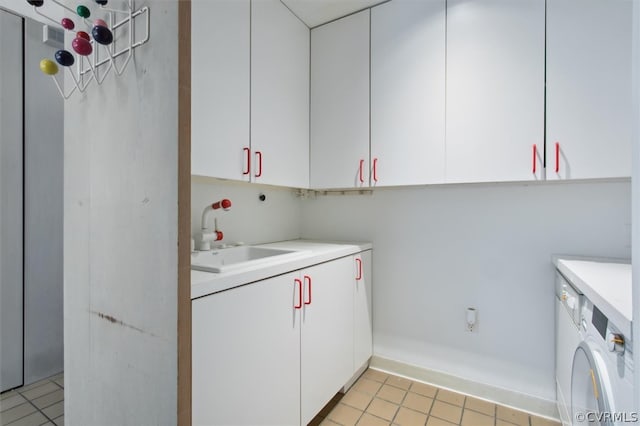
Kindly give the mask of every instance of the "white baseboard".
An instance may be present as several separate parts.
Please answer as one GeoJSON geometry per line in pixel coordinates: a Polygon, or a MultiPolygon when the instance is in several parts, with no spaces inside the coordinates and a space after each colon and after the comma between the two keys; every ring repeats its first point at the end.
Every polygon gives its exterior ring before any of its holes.
{"type": "Polygon", "coordinates": [[[374,355],[371,360],[370,367],[379,370],[454,391],[502,405],[511,407],[538,416],[560,421],[557,406],[555,400],[549,400],[469,380],[441,372],[435,371],[393,360],[380,357],[374,355]]]}

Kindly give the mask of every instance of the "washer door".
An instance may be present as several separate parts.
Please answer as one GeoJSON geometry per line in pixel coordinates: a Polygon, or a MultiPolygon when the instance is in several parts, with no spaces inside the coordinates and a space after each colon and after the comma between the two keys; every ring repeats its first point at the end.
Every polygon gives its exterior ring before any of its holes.
{"type": "Polygon", "coordinates": [[[604,364],[599,354],[591,349],[587,343],[583,341],[575,351],[573,363],[571,384],[572,418],[574,425],[590,425],[613,426],[610,415],[611,411],[610,396],[610,387],[608,381],[608,374],[603,370],[604,364]]]}

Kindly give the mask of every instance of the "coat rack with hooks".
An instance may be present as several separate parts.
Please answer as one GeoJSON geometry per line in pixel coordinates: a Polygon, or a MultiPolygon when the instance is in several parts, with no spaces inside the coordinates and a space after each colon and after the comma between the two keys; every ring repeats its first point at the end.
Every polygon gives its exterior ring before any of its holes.
{"type": "Polygon", "coordinates": [[[104,18],[90,19],[91,11],[86,5],[78,5],[75,10],[65,5],[59,0],[46,0],[61,7],[76,16],[87,28],[89,32],[78,29],[73,19],[66,17],[59,22],[41,12],[39,8],[44,4],[44,0],[25,0],[33,7],[35,12],[41,16],[75,35],[71,45],[78,59],[69,51],[64,49],[58,50],[55,54],[55,62],[50,59],[43,59],[40,63],[40,69],[45,74],[51,76],[59,92],[64,99],[68,99],[76,92],[83,93],[94,80],[99,85],[103,83],[108,74],[112,70],[119,76],[123,74],[133,55],[133,50],[149,41],[150,35],[150,11],[148,6],[135,10],[134,0],[123,0],[127,9],[121,10],[106,7],[109,0],[95,0],[98,6],[98,10],[105,13],[104,18]],[[75,85],[66,94],[56,77],[59,71],[58,64],[69,72],[75,85]],[[141,38],[136,39],[136,20],[144,20],[145,24],[144,32],[141,38]],[[116,43],[125,45],[119,50],[116,49],[116,43]],[[115,58],[127,55],[117,62],[115,58]],[[71,69],[75,63],[76,70],[71,69]]]}

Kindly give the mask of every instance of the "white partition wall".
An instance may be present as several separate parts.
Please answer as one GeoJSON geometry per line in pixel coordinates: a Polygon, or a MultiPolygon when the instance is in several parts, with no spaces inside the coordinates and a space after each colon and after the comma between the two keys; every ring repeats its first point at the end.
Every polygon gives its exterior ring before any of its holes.
{"type": "Polygon", "coordinates": [[[22,32],[23,22],[21,18],[0,10],[0,392],[22,385],[23,378],[23,244],[23,162],[22,65],[22,32]]]}
{"type": "Polygon", "coordinates": [[[65,102],[64,183],[64,274],[65,423],[71,425],[177,425],[177,402],[178,192],[178,6],[178,1],[149,1],[151,35],[149,42],[135,49],[134,57],[121,77],[110,74],[101,86],[91,85],[82,96],[76,94],[65,102]]]}

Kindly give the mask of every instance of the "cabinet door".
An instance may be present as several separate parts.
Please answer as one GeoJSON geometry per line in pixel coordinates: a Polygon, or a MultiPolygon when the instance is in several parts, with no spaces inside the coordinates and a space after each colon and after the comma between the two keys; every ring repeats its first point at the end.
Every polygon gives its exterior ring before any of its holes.
{"type": "Polygon", "coordinates": [[[367,187],[369,183],[369,44],[370,14],[369,10],[365,10],[311,30],[311,128],[310,185],[314,188],[340,188],[367,187]]]}
{"type": "Polygon", "coordinates": [[[192,152],[191,160],[192,174],[197,175],[248,181],[250,176],[247,169],[247,154],[243,148],[249,148],[250,62],[250,0],[217,0],[215,1],[194,1],[192,5],[192,88],[192,132],[191,136],[192,152]]]}
{"type": "Polygon", "coordinates": [[[448,0],[447,5],[447,57],[446,158],[446,178],[448,182],[522,181],[542,178],[542,156],[544,140],[544,92],[545,0],[448,0]],[[537,146],[536,174],[533,173],[533,144],[537,146]]]}
{"type": "Polygon", "coordinates": [[[372,250],[368,250],[354,256],[355,274],[354,308],[354,371],[358,369],[368,362],[372,354],[372,250]]]}
{"type": "Polygon", "coordinates": [[[253,155],[253,181],[261,183],[307,188],[309,180],[309,68],[310,30],[279,0],[252,1],[251,70],[251,141],[253,155]]]}
{"type": "Polygon", "coordinates": [[[371,9],[371,136],[372,186],[423,184],[444,182],[445,144],[445,0],[394,0],[371,9]]]}
{"type": "Polygon", "coordinates": [[[301,362],[302,424],[308,424],[313,418],[331,399],[351,377],[353,372],[353,259],[350,256],[302,270],[304,285],[304,306],[302,321],[301,362]]]}
{"type": "Polygon", "coordinates": [[[554,0],[547,3],[547,179],[629,177],[631,173],[632,95],[631,85],[632,0],[554,0]],[[559,148],[556,152],[556,142],[559,148]]]}
{"type": "Polygon", "coordinates": [[[300,309],[295,309],[300,289],[294,281],[298,274],[291,273],[197,299],[192,302],[192,390],[193,425],[300,425],[300,309]]]}

